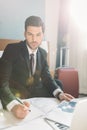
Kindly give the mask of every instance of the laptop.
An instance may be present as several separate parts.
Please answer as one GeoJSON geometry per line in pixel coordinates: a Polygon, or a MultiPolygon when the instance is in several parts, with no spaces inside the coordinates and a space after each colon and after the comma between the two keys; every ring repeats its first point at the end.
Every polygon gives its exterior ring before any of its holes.
{"type": "Polygon", "coordinates": [[[53,120],[48,118],[46,118],[46,120],[51,127],[52,124],[52,128],[54,128],[56,130],[87,130],[87,98],[82,98],[82,99],[78,101],[75,107],[71,121],[71,125],[69,126],[66,125],[53,120]],[[51,123],[52,121],[55,125],[55,126],[51,123]]]}
{"type": "Polygon", "coordinates": [[[76,105],[73,115],[70,128],[68,129],[71,130],[87,130],[87,97],[86,99],[82,99],[79,101],[78,102],[76,105]]]}

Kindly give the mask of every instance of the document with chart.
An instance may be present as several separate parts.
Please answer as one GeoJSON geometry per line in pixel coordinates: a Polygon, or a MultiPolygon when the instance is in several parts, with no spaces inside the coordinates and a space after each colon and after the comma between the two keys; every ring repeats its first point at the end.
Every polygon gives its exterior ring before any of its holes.
{"type": "Polygon", "coordinates": [[[71,102],[65,101],[63,101],[57,105],[56,104],[56,108],[55,106],[54,109],[50,112],[48,113],[46,117],[49,119],[53,120],[60,123],[64,124],[68,126],[70,126],[72,117],[73,116],[73,112],[76,104],[78,100],[74,99],[74,100],[69,101],[71,102]]]}

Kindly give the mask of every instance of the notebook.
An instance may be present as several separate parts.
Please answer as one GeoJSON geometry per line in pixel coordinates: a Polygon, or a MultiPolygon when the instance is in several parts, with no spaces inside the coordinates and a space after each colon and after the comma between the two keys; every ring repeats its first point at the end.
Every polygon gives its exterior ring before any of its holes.
{"type": "MultiPolygon", "coordinates": [[[[51,124],[53,128],[57,130],[87,130],[87,98],[79,100],[75,106],[74,112],[73,113],[73,117],[72,115],[70,126],[68,124],[67,126],[65,122],[62,122],[62,124],[59,120],[57,121],[56,119],[56,121],[51,118],[49,118],[49,115],[46,119],[46,120],[50,125],[51,127],[51,124]]],[[[68,118],[64,119],[67,120],[67,119],[68,118]]],[[[65,115],[64,116],[65,118],[65,115]]]]}

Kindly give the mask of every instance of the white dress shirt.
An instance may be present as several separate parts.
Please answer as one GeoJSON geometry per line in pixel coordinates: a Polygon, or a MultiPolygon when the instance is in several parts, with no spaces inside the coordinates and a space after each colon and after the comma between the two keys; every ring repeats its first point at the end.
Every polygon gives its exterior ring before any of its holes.
{"type": "MultiPolygon", "coordinates": [[[[34,54],[34,62],[33,73],[35,73],[36,67],[36,54],[38,49],[35,50],[35,51],[29,48],[28,44],[27,47],[29,55],[34,54]]],[[[30,58],[30,57],[29,56],[29,58],[30,58]]]]}

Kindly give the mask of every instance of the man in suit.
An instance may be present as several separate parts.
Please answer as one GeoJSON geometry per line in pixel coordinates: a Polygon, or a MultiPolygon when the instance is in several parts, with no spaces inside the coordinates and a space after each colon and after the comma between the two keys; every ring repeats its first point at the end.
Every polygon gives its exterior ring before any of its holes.
{"type": "Polygon", "coordinates": [[[29,111],[28,110],[29,104],[28,102],[24,102],[25,105],[21,105],[17,97],[25,99],[25,98],[38,97],[47,97],[54,96],[61,100],[65,99],[66,100],[71,100],[73,97],[71,95],[64,93],[63,92],[60,88],[60,87],[51,76],[49,70],[49,68],[47,62],[47,55],[46,51],[39,47],[43,39],[44,33],[44,28],[45,30],[44,24],[39,16],[31,16],[27,18],[25,22],[25,33],[24,31],[25,40],[15,44],[10,44],[5,48],[4,52],[0,61],[0,97],[4,108],[8,109],[8,110],[13,112],[14,115],[18,118],[23,118],[27,115],[29,111]],[[32,52],[33,54],[33,58],[34,62],[33,66],[33,70],[32,70],[30,61],[32,57],[32,52]]]}

